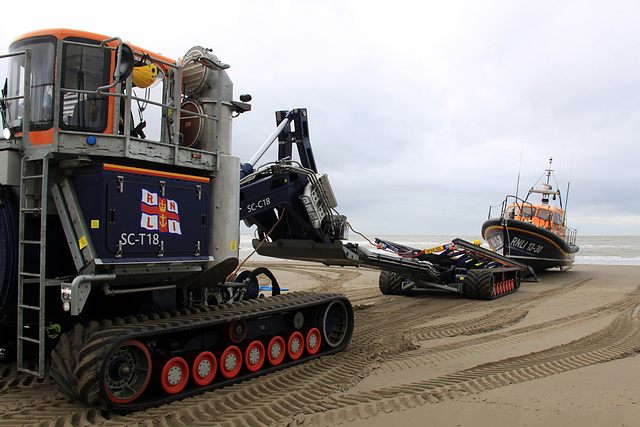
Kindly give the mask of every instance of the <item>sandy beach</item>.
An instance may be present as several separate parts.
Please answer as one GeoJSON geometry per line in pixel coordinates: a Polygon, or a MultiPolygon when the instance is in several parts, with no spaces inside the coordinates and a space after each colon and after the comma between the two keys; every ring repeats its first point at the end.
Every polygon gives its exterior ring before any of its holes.
{"type": "Polygon", "coordinates": [[[355,309],[355,330],[350,344],[345,351],[175,403],[124,416],[99,410],[66,400],[55,389],[51,380],[37,381],[3,366],[0,388],[0,425],[170,425],[238,425],[255,426],[278,425],[333,425],[366,426],[411,425],[460,426],[541,426],[578,424],[584,426],[633,426],[640,420],[640,357],[640,266],[577,265],[567,273],[549,272],[539,275],[540,282],[524,282],[518,292],[493,301],[478,301],[443,292],[424,292],[400,297],[380,294],[377,270],[333,267],[295,262],[273,262],[268,265],[282,286],[294,291],[340,292],[349,297],[355,309]]]}

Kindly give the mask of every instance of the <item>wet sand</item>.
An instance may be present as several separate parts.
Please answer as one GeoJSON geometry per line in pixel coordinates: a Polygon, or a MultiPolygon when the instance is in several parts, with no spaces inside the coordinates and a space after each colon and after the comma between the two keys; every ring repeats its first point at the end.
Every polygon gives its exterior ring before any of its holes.
{"type": "Polygon", "coordinates": [[[346,425],[539,426],[578,424],[584,426],[636,426],[640,417],[640,356],[640,266],[576,265],[571,271],[541,273],[539,282],[523,284],[518,292],[493,301],[478,301],[443,292],[425,292],[399,296],[382,295],[378,288],[378,271],[365,269],[332,267],[298,262],[273,262],[268,265],[283,286],[295,291],[341,292],[348,296],[355,308],[355,333],[347,349],[342,352],[175,403],[124,416],[97,410],[65,399],[56,391],[50,379],[40,382],[3,368],[0,384],[0,425],[230,425],[346,425]]]}

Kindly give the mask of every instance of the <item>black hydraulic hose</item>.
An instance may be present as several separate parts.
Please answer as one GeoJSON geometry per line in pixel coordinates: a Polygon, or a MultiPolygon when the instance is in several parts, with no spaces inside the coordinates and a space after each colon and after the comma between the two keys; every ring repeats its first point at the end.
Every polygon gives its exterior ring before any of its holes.
{"type": "Polygon", "coordinates": [[[280,288],[278,283],[275,277],[271,271],[264,267],[260,267],[255,269],[250,273],[249,277],[252,279],[256,278],[258,275],[263,274],[268,277],[271,281],[272,292],[272,296],[280,295],[280,288]]]}

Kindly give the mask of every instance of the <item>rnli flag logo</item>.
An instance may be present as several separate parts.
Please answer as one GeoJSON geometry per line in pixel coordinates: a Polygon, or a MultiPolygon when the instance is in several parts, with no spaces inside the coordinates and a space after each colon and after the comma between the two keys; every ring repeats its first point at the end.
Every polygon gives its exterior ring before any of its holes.
{"type": "Polygon", "coordinates": [[[178,205],[175,200],[159,197],[157,193],[150,192],[142,188],[141,213],[141,220],[140,224],[142,228],[149,230],[156,230],[162,233],[168,233],[181,235],[180,221],[179,216],[178,205]]]}

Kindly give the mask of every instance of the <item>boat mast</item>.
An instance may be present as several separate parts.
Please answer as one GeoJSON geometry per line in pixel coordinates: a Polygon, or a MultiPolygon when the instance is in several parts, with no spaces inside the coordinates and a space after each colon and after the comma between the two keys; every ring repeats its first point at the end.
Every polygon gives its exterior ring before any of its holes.
{"type": "MultiPolygon", "coordinates": [[[[551,156],[549,159],[549,168],[544,170],[547,177],[546,183],[541,181],[545,175],[544,173],[529,191],[525,200],[526,201],[528,200],[530,195],[534,193],[541,194],[542,196],[542,201],[541,201],[543,205],[549,205],[549,196],[552,195],[554,200],[559,197],[559,205],[562,210],[562,202],[561,195],[558,189],[554,190],[552,185],[550,184],[550,180],[552,175],[553,169],[551,169],[551,164],[553,159],[551,156]],[[542,189],[534,189],[539,183],[542,187],[542,189]]],[[[558,188],[557,182],[554,183],[558,188]]]]}
{"type": "Polygon", "coordinates": [[[542,194],[542,201],[543,205],[548,205],[549,203],[549,192],[547,191],[550,191],[552,187],[550,184],[550,179],[552,171],[551,166],[553,158],[551,156],[549,159],[549,168],[546,170],[547,174],[547,180],[546,184],[543,184],[544,190],[542,194]]]}

